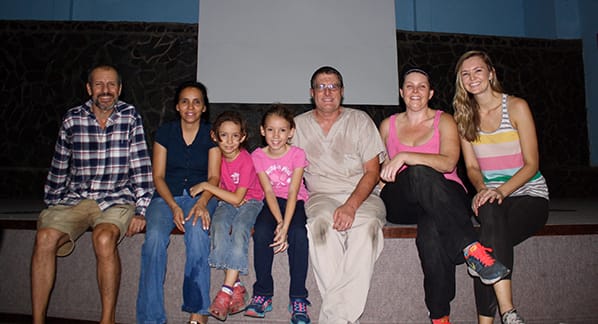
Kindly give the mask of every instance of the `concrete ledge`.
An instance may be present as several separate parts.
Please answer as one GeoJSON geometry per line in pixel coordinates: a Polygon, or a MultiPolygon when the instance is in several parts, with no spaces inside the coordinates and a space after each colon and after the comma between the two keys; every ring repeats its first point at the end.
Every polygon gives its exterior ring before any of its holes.
{"type": "MultiPolygon", "coordinates": [[[[550,201],[550,211],[549,220],[542,230],[541,229],[535,236],[574,235],[589,235],[598,234],[598,201],[590,198],[576,199],[558,199],[550,201]]],[[[0,229],[28,229],[32,230],[36,229],[36,223],[39,213],[44,207],[43,201],[37,200],[8,200],[0,199],[0,229]]],[[[416,238],[417,226],[387,224],[383,229],[384,237],[388,239],[391,238],[416,238]]],[[[175,228],[171,234],[183,234],[175,228]]]]}
{"type": "MultiPolygon", "coordinates": [[[[528,323],[598,323],[598,300],[595,293],[598,289],[598,268],[594,257],[598,252],[598,235],[560,235],[532,237],[516,248],[516,268],[512,278],[516,283],[514,290],[514,299],[528,323]]],[[[385,239],[385,247],[376,265],[362,324],[399,324],[429,323],[423,297],[423,279],[413,238],[400,239],[385,239]]],[[[91,243],[91,233],[86,233],[78,240],[76,249],[71,256],[58,259],[57,279],[48,311],[50,317],[89,320],[98,320],[100,313],[99,297],[96,284],[95,259],[91,243]]],[[[29,276],[30,258],[35,234],[35,230],[7,229],[0,231],[0,273],[4,274],[0,286],[0,313],[19,314],[30,314],[30,287],[29,276]]],[[[134,323],[141,247],[144,235],[137,235],[123,241],[119,246],[123,269],[117,309],[117,322],[122,323],[134,323]]],[[[169,249],[168,269],[165,286],[166,307],[170,323],[184,322],[188,315],[180,311],[185,248],[182,235],[173,235],[169,249]]],[[[288,313],[286,308],[288,291],[288,263],[285,253],[275,257],[273,268],[275,280],[274,310],[263,320],[255,320],[240,315],[230,316],[226,323],[261,323],[265,324],[288,323],[288,313]]],[[[457,292],[452,305],[451,319],[453,323],[474,323],[476,317],[472,289],[472,283],[463,264],[456,268],[457,292]]],[[[321,302],[311,268],[306,281],[312,304],[308,311],[316,318],[321,302]]],[[[223,279],[223,272],[212,270],[212,296],[216,293],[223,279]]],[[[253,271],[242,279],[250,288],[255,279],[253,271]]],[[[250,251],[249,259],[251,264],[253,256],[250,251]]]]}
{"type": "MultiPolygon", "coordinates": [[[[569,205],[552,205],[550,221],[538,235],[527,240],[517,247],[515,253],[516,266],[513,274],[515,302],[528,323],[598,323],[598,299],[595,293],[598,289],[598,268],[595,257],[598,253],[598,224],[588,223],[598,217],[596,202],[577,202],[574,209],[569,205]],[[561,220],[569,220],[570,224],[556,224],[555,216],[561,220]]],[[[361,320],[361,324],[429,324],[423,296],[423,279],[414,239],[416,232],[415,226],[388,225],[384,229],[385,247],[376,265],[365,311],[361,320]]],[[[0,282],[0,314],[31,314],[29,277],[30,258],[35,236],[36,211],[24,219],[25,213],[4,213],[0,211],[0,272],[4,276],[0,282]]],[[[50,317],[93,321],[99,319],[100,305],[96,282],[95,259],[91,242],[91,233],[87,232],[79,239],[72,255],[58,260],[57,278],[48,311],[50,317]]],[[[117,322],[134,324],[141,246],[145,237],[141,234],[124,240],[119,246],[123,269],[117,309],[117,322]]],[[[165,287],[166,307],[170,323],[185,322],[188,315],[180,310],[185,251],[183,235],[172,235],[165,287]]],[[[260,323],[265,324],[288,323],[288,262],[285,252],[275,258],[273,269],[275,280],[274,310],[261,320],[248,318],[240,314],[229,317],[227,323],[260,323]]],[[[452,304],[451,319],[453,323],[475,323],[476,319],[471,280],[463,264],[457,267],[457,294],[452,304]]],[[[321,302],[311,268],[306,279],[312,305],[308,311],[316,319],[321,302]]],[[[223,272],[212,270],[212,296],[216,293],[223,279],[223,272]]],[[[241,279],[250,287],[256,277],[251,270],[249,275],[241,279]]],[[[253,253],[250,247],[249,261],[252,270],[253,253]]],[[[33,211],[33,206],[25,206],[24,211],[33,211]]],[[[211,318],[210,323],[219,322],[211,318]]]]}
{"type": "MultiPolygon", "coordinates": [[[[598,224],[547,224],[535,236],[575,235],[593,235],[598,234],[598,224]]],[[[401,225],[388,224],[383,228],[384,238],[387,239],[410,238],[415,238],[417,233],[417,226],[401,225]]],[[[36,220],[30,220],[6,219],[0,219],[0,229],[11,229],[32,230],[36,230],[36,220]]],[[[178,235],[183,234],[176,227],[172,232],[173,235],[178,235]]]]}

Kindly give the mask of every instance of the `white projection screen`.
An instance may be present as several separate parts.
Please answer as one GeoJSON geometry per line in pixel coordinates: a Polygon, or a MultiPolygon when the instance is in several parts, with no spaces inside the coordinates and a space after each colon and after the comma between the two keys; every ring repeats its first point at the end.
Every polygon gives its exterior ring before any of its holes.
{"type": "Polygon", "coordinates": [[[317,68],[327,65],[337,68],[343,76],[345,85],[344,104],[365,105],[398,105],[398,85],[396,31],[394,0],[200,0],[197,79],[207,86],[211,102],[218,103],[266,103],[278,102],[292,104],[309,104],[309,79],[317,68]]]}

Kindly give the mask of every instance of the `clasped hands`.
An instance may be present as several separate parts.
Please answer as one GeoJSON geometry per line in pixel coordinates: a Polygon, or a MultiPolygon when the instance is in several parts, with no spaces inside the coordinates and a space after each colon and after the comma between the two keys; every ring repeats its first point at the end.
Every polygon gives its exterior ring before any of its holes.
{"type": "Polygon", "coordinates": [[[283,252],[288,249],[289,245],[287,240],[288,236],[288,228],[284,225],[282,221],[280,221],[277,225],[275,230],[274,233],[275,234],[273,243],[269,245],[270,247],[274,248],[274,254],[280,253],[283,252]]]}
{"type": "Polygon", "coordinates": [[[504,194],[497,188],[484,188],[477,193],[472,200],[472,209],[477,217],[478,213],[478,208],[488,202],[492,204],[495,200],[500,205],[504,199],[504,194]]]}

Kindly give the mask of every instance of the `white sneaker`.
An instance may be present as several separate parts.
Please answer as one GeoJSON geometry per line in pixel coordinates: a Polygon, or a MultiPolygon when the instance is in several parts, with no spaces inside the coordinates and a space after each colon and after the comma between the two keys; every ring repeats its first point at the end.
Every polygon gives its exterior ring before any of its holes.
{"type": "Polygon", "coordinates": [[[525,324],[524,319],[517,313],[516,309],[512,309],[502,315],[502,323],[505,324],[525,324]]]}

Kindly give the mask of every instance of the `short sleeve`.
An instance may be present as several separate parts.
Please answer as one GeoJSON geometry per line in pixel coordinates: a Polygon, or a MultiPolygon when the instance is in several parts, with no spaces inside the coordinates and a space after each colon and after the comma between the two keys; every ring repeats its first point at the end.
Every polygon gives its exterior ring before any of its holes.
{"type": "Polygon", "coordinates": [[[167,148],[170,138],[170,134],[172,130],[174,124],[170,122],[165,124],[161,125],[155,133],[155,136],[154,141],[167,148]]]}
{"type": "Polygon", "coordinates": [[[252,152],[251,156],[256,173],[257,173],[265,171],[265,162],[266,158],[265,154],[261,148],[258,148],[252,152]]]}

